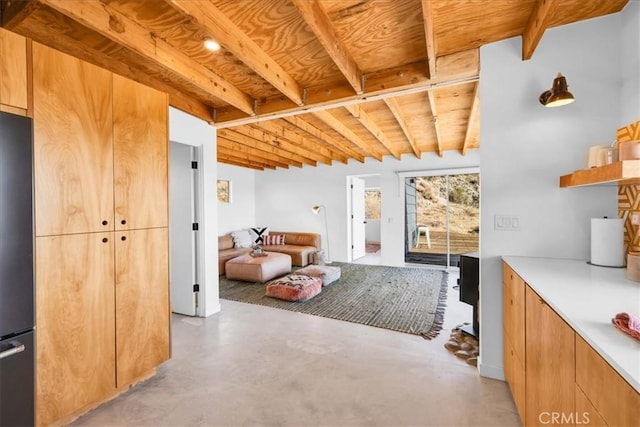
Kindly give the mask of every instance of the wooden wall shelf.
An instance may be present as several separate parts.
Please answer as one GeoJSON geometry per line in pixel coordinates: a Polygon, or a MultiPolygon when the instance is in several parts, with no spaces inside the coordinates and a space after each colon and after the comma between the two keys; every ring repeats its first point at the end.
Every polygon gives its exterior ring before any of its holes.
{"type": "Polygon", "coordinates": [[[626,183],[627,180],[635,181],[640,178],[640,160],[627,160],[616,162],[608,165],[575,171],[569,175],[560,176],[559,181],[560,188],[601,184],[606,183],[619,182],[626,183]]]}

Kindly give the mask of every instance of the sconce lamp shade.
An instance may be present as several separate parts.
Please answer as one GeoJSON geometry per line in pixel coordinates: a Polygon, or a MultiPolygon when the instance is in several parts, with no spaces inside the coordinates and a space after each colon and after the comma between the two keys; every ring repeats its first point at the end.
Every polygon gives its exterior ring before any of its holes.
{"type": "Polygon", "coordinates": [[[319,212],[322,206],[313,206],[312,209],[313,213],[317,215],[319,212]]]}
{"type": "Polygon", "coordinates": [[[540,103],[546,107],[556,107],[569,104],[575,101],[574,97],[568,90],[566,79],[561,73],[558,73],[553,83],[552,89],[546,91],[541,94],[539,98],[540,103]]]}

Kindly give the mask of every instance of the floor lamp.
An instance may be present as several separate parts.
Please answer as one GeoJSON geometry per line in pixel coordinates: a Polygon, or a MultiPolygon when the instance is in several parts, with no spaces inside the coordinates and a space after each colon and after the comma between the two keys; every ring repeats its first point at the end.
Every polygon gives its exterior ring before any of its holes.
{"type": "Polygon", "coordinates": [[[329,255],[329,244],[328,229],[328,225],[326,211],[326,207],[323,205],[312,206],[312,211],[317,215],[319,214],[320,210],[322,210],[324,215],[325,222],[325,226],[326,246],[326,257],[325,262],[327,263],[331,263],[329,255]]]}

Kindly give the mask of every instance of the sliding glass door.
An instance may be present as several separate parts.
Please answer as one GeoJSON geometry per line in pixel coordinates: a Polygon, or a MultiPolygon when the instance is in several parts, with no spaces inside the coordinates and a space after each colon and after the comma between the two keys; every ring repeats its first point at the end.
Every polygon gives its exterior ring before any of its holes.
{"type": "Polygon", "coordinates": [[[406,227],[405,262],[450,266],[457,266],[460,254],[477,252],[479,248],[479,198],[479,173],[457,174],[426,176],[405,178],[406,227]]]}

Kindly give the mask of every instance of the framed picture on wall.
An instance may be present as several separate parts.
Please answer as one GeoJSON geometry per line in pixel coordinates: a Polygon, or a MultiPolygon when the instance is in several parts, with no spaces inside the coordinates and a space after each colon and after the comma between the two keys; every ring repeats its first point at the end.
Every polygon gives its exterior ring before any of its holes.
{"type": "Polygon", "coordinates": [[[217,180],[217,197],[219,203],[231,203],[231,182],[228,180],[217,180]]]}

